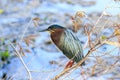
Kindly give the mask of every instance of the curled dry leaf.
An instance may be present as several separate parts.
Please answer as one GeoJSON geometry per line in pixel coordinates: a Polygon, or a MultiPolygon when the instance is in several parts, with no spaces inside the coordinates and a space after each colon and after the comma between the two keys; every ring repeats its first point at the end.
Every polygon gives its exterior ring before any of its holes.
{"type": "Polygon", "coordinates": [[[117,36],[120,35],[120,30],[119,29],[115,29],[114,34],[115,35],[117,36]]]}
{"type": "Polygon", "coordinates": [[[25,49],[26,52],[30,53],[32,52],[28,49],[25,49]]]}
{"type": "Polygon", "coordinates": [[[78,11],[75,15],[75,17],[71,17],[71,18],[73,21],[73,31],[76,32],[79,30],[82,25],[82,21],[83,23],[82,18],[85,17],[85,13],[82,11],[78,11]]]}
{"type": "Polygon", "coordinates": [[[31,44],[33,44],[33,42],[38,35],[30,35],[25,38],[24,39],[25,43],[29,46],[31,44]]]}
{"type": "Polygon", "coordinates": [[[25,54],[21,45],[19,44],[18,43],[19,49],[19,54],[20,52],[22,56],[25,56],[25,54]]]}
{"type": "Polygon", "coordinates": [[[94,76],[95,75],[95,71],[97,66],[96,64],[94,65],[93,65],[92,69],[91,76],[94,76]]]}
{"type": "Polygon", "coordinates": [[[35,26],[36,27],[37,27],[40,20],[40,18],[33,18],[33,22],[35,26]]]}
{"type": "Polygon", "coordinates": [[[83,17],[85,17],[85,12],[83,11],[78,11],[75,15],[76,18],[78,16],[82,18],[83,17]]]}
{"type": "Polygon", "coordinates": [[[40,18],[33,18],[33,20],[38,21],[40,21],[40,18]]]}
{"type": "Polygon", "coordinates": [[[19,54],[20,52],[21,56],[25,56],[25,52],[31,53],[29,49],[27,49],[23,48],[20,44],[18,44],[19,48],[19,54]]]}
{"type": "Polygon", "coordinates": [[[73,31],[76,32],[80,29],[80,25],[75,21],[73,21],[73,26],[74,24],[73,29],[73,31]]]}

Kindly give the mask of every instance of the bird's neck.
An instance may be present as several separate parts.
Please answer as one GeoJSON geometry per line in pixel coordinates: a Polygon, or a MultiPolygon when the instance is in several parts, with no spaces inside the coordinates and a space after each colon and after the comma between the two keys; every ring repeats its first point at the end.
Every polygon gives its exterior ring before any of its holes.
{"type": "Polygon", "coordinates": [[[64,32],[64,29],[57,29],[52,32],[51,33],[51,38],[54,43],[58,46],[59,46],[60,41],[61,37],[64,32]]]}

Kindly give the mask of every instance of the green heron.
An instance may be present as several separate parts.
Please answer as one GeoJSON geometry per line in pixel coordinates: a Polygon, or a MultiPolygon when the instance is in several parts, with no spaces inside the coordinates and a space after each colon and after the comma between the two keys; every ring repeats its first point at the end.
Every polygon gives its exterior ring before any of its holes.
{"type": "MultiPolygon", "coordinates": [[[[51,38],[54,44],[62,51],[64,55],[68,57],[70,60],[67,64],[65,68],[73,67],[71,66],[75,63],[74,62],[78,63],[80,61],[84,58],[83,51],[80,40],[79,40],[77,36],[75,36],[73,32],[70,30],[64,27],[63,27],[55,24],[50,26],[46,29],[39,32],[45,31],[49,31],[50,33],[51,38]]],[[[80,65],[85,65],[85,62],[84,62],[80,65]]]]}

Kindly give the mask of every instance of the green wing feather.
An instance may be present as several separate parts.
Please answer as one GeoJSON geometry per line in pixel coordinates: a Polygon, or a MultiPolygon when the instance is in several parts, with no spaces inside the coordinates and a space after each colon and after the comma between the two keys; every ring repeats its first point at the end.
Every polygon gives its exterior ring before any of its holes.
{"type": "Polygon", "coordinates": [[[82,46],[80,41],[76,35],[73,34],[75,33],[71,32],[73,31],[67,30],[62,34],[60,42],[61,49],[66,56],[70,59],[74,60],[76,62],[80,62],[78,61],[82,60],[83,56],[84,58],[82,46]]]}

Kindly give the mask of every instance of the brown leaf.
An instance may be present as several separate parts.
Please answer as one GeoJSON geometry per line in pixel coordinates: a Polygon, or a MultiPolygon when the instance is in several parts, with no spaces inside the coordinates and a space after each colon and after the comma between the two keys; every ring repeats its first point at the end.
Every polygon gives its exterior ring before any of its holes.
{"type": "Polygon", "coordinates": [[[28,49],[25,49],[26,52],[30,53],[32,52],[28,49]]]}
{"type": "Polygon", "coordinates": [[[29,44],[33,44],[33,42],[38,35],[30,35],[25,38],[24,39],[25,43],[29,46],[29,44]]]}
{"type": "Polygon", "coordinates": [[[28,46],[29,46],[30,40],[25,38],[24,40],[27,45],[28,46]]]}
{"type": "Polygon", "coordinates": [[[91,76],[94,76],[95,74],[96,66],[98,65],[93,65],[92,70],[91,76]]]}
{"type": "Polygon", "coordinates": [[[40,18],[33,18],[33,20],[38,21],[40,21],[40,18]]]}
{"type": "Polygon", "coordinates": [[[120,35],[120,30],[119,29],[115,29],[114,33],[116,36],[120,35]]]}
{"type": "Polygon", "coordinates": [[[21,45],[19,43],[18,45],[20,49],[19,50],[19,54],[20,52],[22,56],[25,56],[25,54],[21,45]]]}
{"type": "Polygon", "coordinates": [[[83,11],[78,11],[75,16],[76,18],[78,16],[82,18],[83,17],[85,17],[85,12],[83,11]]]}
{"type": "Polygon", "coordinates": [[[73,31],[76,32],[81,28],[82,24],[82,18],[85,17],[85,13],[82,11],[78,11],[75,15],[75,17],[71,17],[71,18],[73,21],[73,31]]]}
{"type": "Polygon", "coordinates": [[[35,26],[35,27],[40,26],[38,24],[40,20],[39,18],[33,18],[33,22],[35,26]]]}
{"type": "Polygon", "coordinates": [[[75,21],[73,21],[73,26],[74,24],[73,29],[73,31],[76,32],[80,29],[80,25],[75,21]]]}

